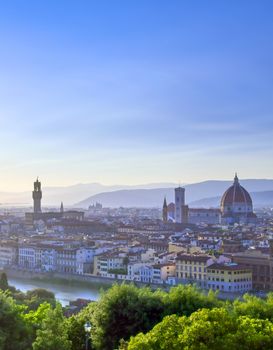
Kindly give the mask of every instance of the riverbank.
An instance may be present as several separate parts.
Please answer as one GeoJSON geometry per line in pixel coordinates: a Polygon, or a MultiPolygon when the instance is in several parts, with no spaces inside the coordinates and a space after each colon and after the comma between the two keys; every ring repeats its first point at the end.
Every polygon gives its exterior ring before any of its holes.
{"type": "MultiPolygon", "coordinates": [[[[13,268],[5,268],[3,271],[7,274],[8,280],[20,280],[20,284],[14,285],[17,289],[24,291],[37,288],[44,288],[54,292],[58,300],[63,300],[58,298],[59,289],[56,287],[61,286],[61,294],[65,293],[67,289],[72,289],[70,292],[72,293],[74,288],[76,288],[76,294],[66,300],[71,301],[78,298],[76,297],[93,300],[98,300],[100,292],[109,288],[116,283],[120,284],[123,283],[133,283],[139,287],[145,287],[148,285],[152,290],[160,289],[169,290],[171,286],[156,284],[148,284],[141,282],[135,282],[104,277],[91,275],[64,274],[56,272],[39,272],[13,268]],[[25,285],[23,282],[24,280],[30,282],[25,285]],[[88,298],[89,291],[93,296],[88,298]],[[26,289],[27,285],[33,288],[26,289]],[[56,288],[51,288],[53,283],[56,288]]],[[[218,298],[224,300],[242,299],[242,293],[231,293],[218,291],[218,298]]],[[[208,290],[202,290],[207,294],[208,290]]]]}
{"type": "MultiPolygon", "coordinates": [[[[20,269],[4,268],[3,271],[7,274],[8,278],[32,279],[38,281],[43,281],[59,283],[70,285],[95,286],[99,285],[104,289],[110,288],[113,284],[118,283],[120,284],[124,282],[129,283],[133,283],[140,287],[144,287],[148,285],[141,282],[135,282],[105,277],[90,275],[68,274],[64,274],[57,272],[39,272],[20,269]]],[[[165,286],[156,284],[149,284],[152,289],[162,288],[169,289],[169,286],[165,286]]]]}

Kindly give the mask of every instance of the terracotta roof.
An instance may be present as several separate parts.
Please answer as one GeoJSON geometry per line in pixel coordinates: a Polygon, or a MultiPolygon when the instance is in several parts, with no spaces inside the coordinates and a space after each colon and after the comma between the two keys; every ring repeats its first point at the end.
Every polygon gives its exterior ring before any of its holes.
{"type": "Polygon", "coordinates": [[[176,260],[181,261],[193,261],[202,262],[206,262],[211,258],[212,258],[211,256],[202,254],[190,254],[180,253],[182,254],[178,254],[176,260]]]}
{"type": "Polygon", "coordinates": [[[207,267],[207,270],[213,270],[211,269],[218,270],[226,270],[230,271],[239,270],[246,270],[253,271],[250,268],[244,265],[233,263],[227,264],[223,264],[215,263],[207,267]]]}
{"type": "Polygon", "coordinates": [[[221,201],[221,207],[231,205],[234,203],[242,203],[246,205],[252,205],[252,200],[248,192],[241,186],[237,177],[236,175],[232,186],[229,187],[223,195],[221,201]]]}

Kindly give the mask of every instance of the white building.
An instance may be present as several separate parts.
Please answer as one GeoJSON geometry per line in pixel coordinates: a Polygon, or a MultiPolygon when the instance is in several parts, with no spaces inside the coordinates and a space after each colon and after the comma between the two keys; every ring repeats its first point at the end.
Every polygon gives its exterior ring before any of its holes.
{"type": "Polygon", "coordinates": [[[55,251],[57,251],[57,258],[56,269],[58,272],[65,273],[75,274],[77,269],[76,259],[77,249],[73,248],[59,248],[55,251]]]}
{"type": "Polygon", "coordinates": [[[18,264],[20,267],[32,270],[36,268],[36,248],[35,246],[21,245],[18,249],[18,264]]]}
{"type": "Polygon", "coordinates": [[[110,252],[106,252],[99,255],[95,256],[94,261],[94,274],[102,276],[107,277],[108,273],[112,273],[113,270],[117,270],[126,268],[124,261],[127,255],[126,253],[110,252]]]}
{"type": "Polygon", "coordinates": [[[17,246],[5,243],[2,243],[0,246],[0,267],[2,268],[6,266],[10,266],[16,264],[17,260],[17,246]]]}
{"type": "Polygon", "coordinates": [[[76,273],[78,274],[91,273],[93,269],[93,265],[94,257],[96,251],[95,248],[81,248],[76,250],[76,273]]]}
{"type": "Polygon", "coordinates": [[[42,247],[37,246],[35,250],[35,267],[40,270],[43,271],[47,272],[54,271],[56,270],[57,262],[57,253],[55,248],[51,246],[40,246],[42,247]]]}
{"type": "Polygon", "coordinates": [[[196,208],[189,208],[188,215],[188,223],[195,224],[205,223],[206,224],[220,224],[221,220],[221,213],[220,209],[216,209],[196,208]]]}

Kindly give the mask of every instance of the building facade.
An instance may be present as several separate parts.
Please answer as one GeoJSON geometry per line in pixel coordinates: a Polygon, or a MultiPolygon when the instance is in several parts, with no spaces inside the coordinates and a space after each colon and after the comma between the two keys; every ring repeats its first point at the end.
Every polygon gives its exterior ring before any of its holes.
{"type": "Polygon", "coordinates": [[[18,249],[17,245],[5,243],[2,243],[0,246],[0,266],[1,268],[14,265],[17,264],[18,249]]]}
{"type": "Polygon", "coordinates": [[[219,209],[215,209],[197,208],[189,208],[188,213],[188,223],[195,224],[205,223],[206,224],[220,224],[221,220],[221,213],[219,209]]]}
{"type": "Polygon", "coordinates": [[[225,292],[247,292],[252,290],[252,270],[245,266],[234,263],[220,264],[215,263],[207,267],[207,289],[217,290],[225,292]]]}
{"type": "Polygon", "coordinates": [[[248,251],[236,253],[232,255],[232,261],[246,266],[252,270],[252,275],[253,289],[260,291],[260,290],[267,291],[273,291],[273,254],[265,254],[258,250],[246,250],[248,251]]]}
{"type": "Polygon", "coordinates": [[[207,267],[214,262],[214,261],[210,255],[202,254],[187,254],[181,253],[177,255],[176,262],[176,277],[183,282],[188,282],[195,283],[204,288],[207,284],[207,267]]]}

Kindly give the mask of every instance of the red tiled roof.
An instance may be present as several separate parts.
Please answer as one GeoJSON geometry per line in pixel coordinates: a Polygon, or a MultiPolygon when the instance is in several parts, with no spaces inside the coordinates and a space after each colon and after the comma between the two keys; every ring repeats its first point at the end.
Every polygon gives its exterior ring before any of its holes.
{"type": "Polygon", "coordinates": [[[238,179],[236,180],[235,178],[234,184],[228,188],[222,197],[221,202],[221,207],[222,207],[233,204],[234,203],[242,203],[246,205],[252,205],[252,200],[249,194],[239,183],[238,179]]]}
{"type": "Polygon", "coordinates": [[[252,270],[248,267],[244,265],[232,263],[233,264],[223,264],[215,263],[209,266],[208,266],[207,270],[212,270],[210,269],[219,270],[230,270],[228,271],[237,270],[247,270],[251,271],[252,270]]]}

